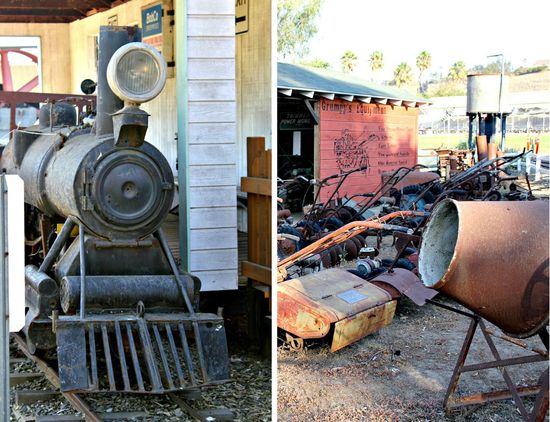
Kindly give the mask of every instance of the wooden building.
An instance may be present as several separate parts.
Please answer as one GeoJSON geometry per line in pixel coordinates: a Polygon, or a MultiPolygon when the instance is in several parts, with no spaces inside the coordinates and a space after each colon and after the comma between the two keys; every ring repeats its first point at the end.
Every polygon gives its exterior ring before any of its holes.
{"type": "MultiPolygon", "coordinates": [[[[372,192],[380,182],[382,172],[416,164],[418,156],[417,136],[419,107],[429,101],[391,87],[377,86],[345,74],[285,63],[278,63],[278,177],[291,178],[299,174],[303,174],[320,179],[357,168],[367,166],[366,170],[351,175],[338,193],[345,195],[372,192]]],[[[321,190],[320,200],[325,200],[335,187],[329,187],[321,190]]]]}
{"type": "Polygon", "coordinates": [[[239,2],[237,25],[235,0],[119,0],[115,1],[91,0],[82,3],[74,0],[54,1],[24,0],[0,3],[0,36],[40,36],[42,92],[79,94],[81,81],[88,78],[97,81],[97,41],[100,25],[143,26],[143,12],[154,6],[162,8],[162,30],[153,40],[162,44],[163,53],[169,66],[169,77],[162,94],[142,107],[151,115],[146,140],[154,145],[167,157],[179,186],[179,249],[183,267],[201,278],[204,291],[234,289],[238,287],[237,237],[237,192],[241,177],[246,175],[246,136],[265,136],[270,143],[271,111],[271,0],[239,2]]]}

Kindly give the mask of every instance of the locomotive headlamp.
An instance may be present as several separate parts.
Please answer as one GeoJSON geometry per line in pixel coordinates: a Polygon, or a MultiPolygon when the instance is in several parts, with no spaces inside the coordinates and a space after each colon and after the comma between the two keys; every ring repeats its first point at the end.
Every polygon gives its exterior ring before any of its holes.
{"type": "Polygon", "coordinates": [[[160,53],[153,47],[147,44],[139,42],[133,42],[120,47],[113,55],[107,67],[107,80],[110,87],[115,94],[124,101],[139,104],[149,101],[156,97],[162,90],[165,84],[167,76],[166,64],[160,53]]]}

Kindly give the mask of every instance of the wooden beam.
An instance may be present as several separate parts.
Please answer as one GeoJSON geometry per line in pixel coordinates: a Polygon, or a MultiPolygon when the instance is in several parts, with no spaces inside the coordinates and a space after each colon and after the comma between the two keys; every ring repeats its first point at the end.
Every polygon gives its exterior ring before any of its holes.
{"type": "Polygon", "coordinates": [[[241,191],[244,192],[257,194],[267,196],[272,196],[271,184],[271,180],[262,178],[254,177],[241,177],[241,191]]]}
{"type": "Polygon", "coordinates": [[[247,261],[241,261],[242,268],[242,274],[243,276],[267,285],[271,285],[271,275],[272,273],[271,268],[257,264],[247,261]]]}
{"type": "Polygon", "coordinates": [[[0,7],[0,15],[9,16],[19,16],[24,15],[29,16],[50,17],[48,16],[65,17],[80,17],[84,15],[75,9],[64,9],[59,8],[51,9],[42,8],[28,9],[12,9],[8,8],[0,7]]]}
{"type": "Polygon", "coordinates": [[[305,97],[309,98],[313,98],[314,94],[314,91],[298,91],[299,94],[305,97]]]}
{"type": "Polygon", "coordinates": [[[334,100],[335,96],[335,94],[333,93],[319,93],[318,95],[322,97],[330,100],[334,100]]]}
{"type": "Polygon", "coordinates": [[[96,7],[103,7],[110,8],[112,2],[108,0],[2,0],[0,3],[0,8],[5,9],[49,9],[52,11],[59,9],[90,9],[96,7]]]}
{"type": "Polygon", "coordinates": [[[339,95],[338,97],[346,101],[350,101],[349,102],[353,101],[354,97],[353,95],[339,95]]]}
{"type": "Polygon", "coordinates": [[[402,100],[388,100],[389,103],[394,106],[401,106],[402,104],[402,100]]]}
{"type": "Polygon", "coordinates": [[[40,16],[20,14],[20,15],[0,15],[0,23],[69,23],[79,18],[75,16],[73,17],[61,16],[40,16]]]}
{"type": "Polygon", "coordinates": [[[371,99],[373,98],[370,97],[357,97],[358,100],[365,103],[371,103],[371,99]]]}
{"type": "Polygon", "coordinates": [[[292,89],[279,89],[278,92],[283,95],[287,96],[291,96],[292,94],[292,89]]]}
{"type": "Polygon", "coordinates": [[[374,102],[378,104],[386,105],[388,101],[388,99],[376,98],[378,99],[374,99],[374,102]]]}

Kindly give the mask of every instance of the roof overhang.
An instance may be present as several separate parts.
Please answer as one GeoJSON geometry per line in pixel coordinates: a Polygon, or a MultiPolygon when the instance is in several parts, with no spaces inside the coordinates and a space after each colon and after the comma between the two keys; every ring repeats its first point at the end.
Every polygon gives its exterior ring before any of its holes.
{"type": "Polygon", "coordinates": [[[330,100],[341,99],[349,102],[354,101],[360,101],[367,104],[376,104],[396,106],[402,106],[408,108],[413,108],[431,104],[429,100],[424,101],[420,100],[410,101],[401,99],[382,96],[375,97],[373,96],[368,97],[363,95],[359,95],[343,92],[332,92],[318,91],[310,89],[301,89],[289,87],[284,87],[278,86],[278,95],[282,97],[303,98],[307,98],[317,100],[324,98],[330,100]]]}
{"type": "Polygon", "coordinates": [[[0,23],[68,23],[113,8],[131,0],[118,0],[114,1],[106,0],[0,0],[0,23]]]}

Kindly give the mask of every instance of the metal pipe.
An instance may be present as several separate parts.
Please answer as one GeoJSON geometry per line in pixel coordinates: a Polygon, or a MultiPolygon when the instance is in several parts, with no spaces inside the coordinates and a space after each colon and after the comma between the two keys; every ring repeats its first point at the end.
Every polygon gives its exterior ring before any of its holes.
{"type": "Polygon", "coordinates": [[[548,323],[549,201],[536,201],[462,202],[446,199],[434,209],[423,234],[419,257],[419,275],[426,286],[435,288],[499,327],[509,336],[524,338],[535,334],[548,323]]]}
{"type": "Polygon", "coordinates": [[[59,254],[62,248],[65,244],[70,236],[71,231],[75,225],[75,221],[69,216],[65,222],[62,228],[39,268],[39,272],[47,272],[59,254]]]}
{"type": "Polygon", "coordinates": [[[80,271],[80,318],[82,321],[85,317],[86,289],[86,279],[85,244],[85,233],[83,223],[79,223],[79,249],[80,271]]]}
{"type": "Polygon", "coordinates": [[[7,267],[6,244],[7,231],[5,203],[5,195],[6,191],[5,182],[5,177],[0,174],[0,366],[0,420],[10,420],[10,392],[9,375],[10,371],[9,358],[9,293],[7,267]]]}
{"type": "Polygon", "coordinates": [[[193,316],[195,312],[183,281],[176,263],[170,250],[168,242],[164,233],[162,229],[158,229],[157,233],[157,237],[159,240],[162,248],[167,258],[172,271],[174,274],[180,293],[182,296],[189,313],[193,316]]]}
{"type": "Polygon", "coordinates": [[[98,46],[98,70],[97,93],[97,115],[95,125],[96,137],[113,134],[113,124],[111,115],[123,107],[123,101],[116,96],[108,85],[106,72],[109,61],[116,50],[127,43],[141,40],[141,29],[129,27],[101,26],[99,35],[98,46]]]}

